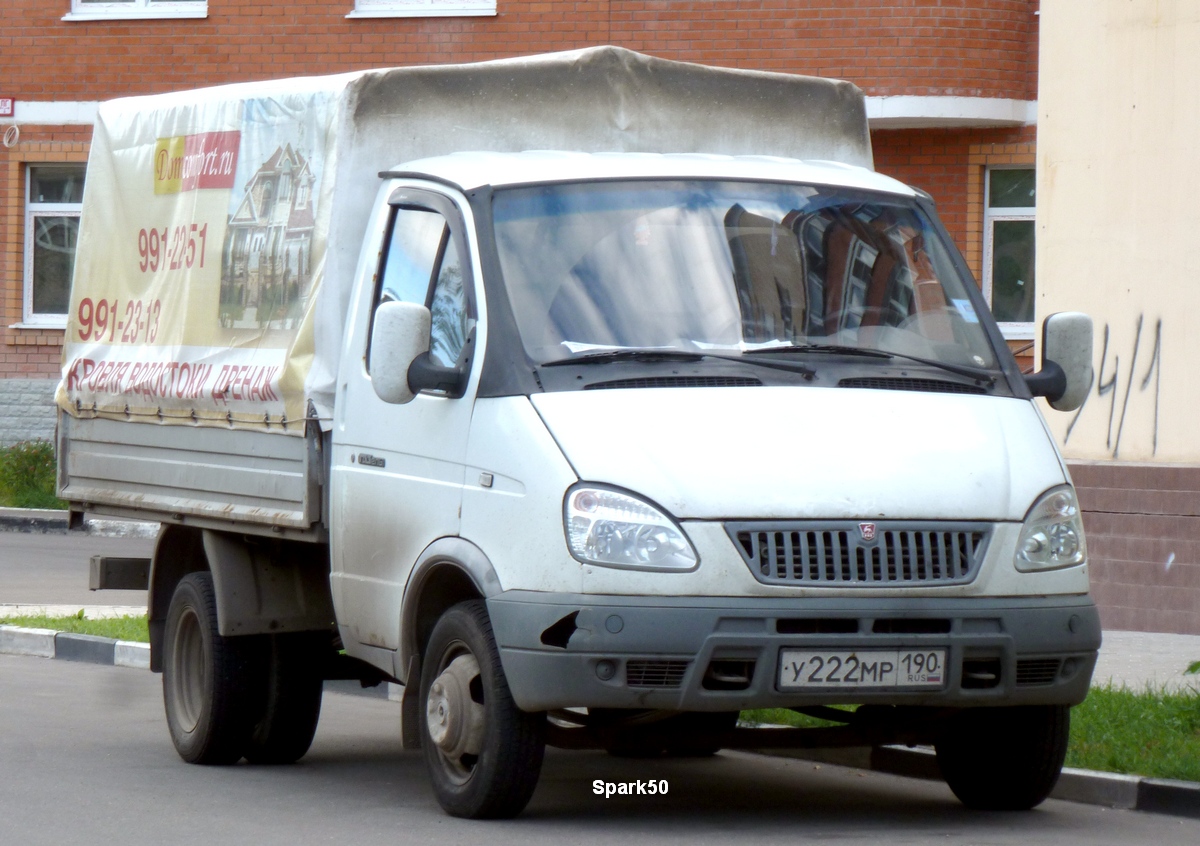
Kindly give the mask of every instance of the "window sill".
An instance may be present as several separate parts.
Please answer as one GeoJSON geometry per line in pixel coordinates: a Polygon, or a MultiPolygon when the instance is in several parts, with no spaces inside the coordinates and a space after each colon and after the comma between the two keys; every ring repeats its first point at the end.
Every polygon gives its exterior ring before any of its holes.
{"type": "Polygon", "coordinates": [[[149,21],[158,20],[189,19],[202,19],[208,17],[207,10],[197,10],[193,11],[185,10],[114,10],[101,12],[74,12],[65,14],[60,20],[68,22],[93,22],[139,20],[149,21]]]}
{"type": "Polygon", "coordinates": [[[999,327],[1005,340],[1034,340],[1036,335],[1036,327],[1034,323],[1023,324],[1017,323],[1000,323],[999,327]]]}
{"type": "Polygon", "coordinates": [[[3,345],[7,347],[42,347],[61,348],[65,342],[65,327],[40,324],[17,323],[9,326],[9,331],[4,334],[3,345]]]}
{"type": "Polygon", "coordinates": [[[10,330],[33,331],[65,331],[66,327],[66,319],[61,322],[47,323],[34,323],[20,322],[7,326],[10,330]]]}
{"type": "Polygon", "coordinates": [[[435,10],[428,8],[407,10],[356,10],[345,15],[345,19],[413,18],[464,17],[492,17],[497,16],[496,10],[474,9],[461,9],[435,10]]]}

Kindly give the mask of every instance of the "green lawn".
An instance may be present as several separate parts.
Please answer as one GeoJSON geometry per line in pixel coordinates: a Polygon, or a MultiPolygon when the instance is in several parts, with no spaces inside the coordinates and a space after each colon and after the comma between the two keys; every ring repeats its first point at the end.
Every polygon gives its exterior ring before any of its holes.
{"type": "Polygon", "coordinates": [[[147,616],[137,616],[101,619],[83,619],[76,616],[68,617],[20,616],[17,617],[0,618],[0,624],[34,628],[52,629],[58,631],[86,634],[112,638],[125,641],[148,642],[147,616]]]}
{"type": "Polygon", "coordinates": [[[53,446],[49,441],[34,440],[0,449],[0,507],[38,508],[43,509],[64,509],[67,505],[55,496],[56,463],[53,446]]]}
{"type": "MultiPolygon", "coordinates": [[[[1173,693],[1150,689],[1139,691],[1105,686],[1093,687],[1087,699],[1072,711],[1071,738],[1065,766],[1094,770],[1200,782],[1200,696],[1195,693],[1173,693]]],[[[830,726],[834,724],[780,709],[742,712],[743,721],[806,727],[830,726]]]]}

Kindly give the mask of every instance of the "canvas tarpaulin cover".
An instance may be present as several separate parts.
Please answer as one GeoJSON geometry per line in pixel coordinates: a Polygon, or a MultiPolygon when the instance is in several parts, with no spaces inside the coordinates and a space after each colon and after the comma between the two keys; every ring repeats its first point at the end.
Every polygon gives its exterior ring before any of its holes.
{"type": "Polygon", "coordinates": [[[69,414],[172,424],[248,428],[300,435],[307,416],[326,422],[332,410],[344,325],[362,238],[380,182],[379,173],[411,160],[465,150],[511,152],[532,149],[774,155],[871,166],[870,144],[861,91],[848,83],[769,73],[710,68],[656,59],[617,48],[601,48],[467,65],[413,67],[244,84],[113,101],[100,105],[90,155],[57,403],[69,414]]]}

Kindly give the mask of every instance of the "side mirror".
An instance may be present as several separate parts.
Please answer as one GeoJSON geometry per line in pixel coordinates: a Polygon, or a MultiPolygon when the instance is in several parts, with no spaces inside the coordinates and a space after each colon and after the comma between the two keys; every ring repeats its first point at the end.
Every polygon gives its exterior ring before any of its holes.
{"type": "Polygon", "coordinates": [[[416,393],[410,388],[408,375],[410,367],[417,358],[428,351],[431,323],[430,309],[418,304],[393,301],[380,304],[374,314],[368,369],[375,392],[383,401],[393,404],[403,404],[412,400],[416,393]]]}
{"type": "Polygon", "coordinates": [[[1081,407],[1091,388],[1093,378],[1092,359],[1093,323],[1089,316],[1081,313],[1066,312],[1049,315],[1043,323],[1042,370],[1026,377],[1027,384],[1033,396],[1044,396],[1052,408],[1061,411],[1071,411],[1081,407]]]}

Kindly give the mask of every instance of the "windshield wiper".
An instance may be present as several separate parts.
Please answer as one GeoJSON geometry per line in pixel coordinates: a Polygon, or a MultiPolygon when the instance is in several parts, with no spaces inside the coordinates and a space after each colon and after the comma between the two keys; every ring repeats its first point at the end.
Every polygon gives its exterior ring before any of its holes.
{"type": "Polygon", "coordinates": [[[583,365],[625,361],[661,362],[666,361],[694,362],[704,359],[715,359],[763,367],[801,374],[810,380],[816,371],[802,365],[792,362],[747,359],[741,355],[730,355],[711,352],[696,352],[680,350],[645,349],[630,348],[587,353],[541,363],[540,367],[547,367],[579,364],[583,365]]]}
{"type": "Polygon", "coordinates": [[[899,358],[929,366],[972,379],[987,382],[990,386],[996,382],[995,374],[983,368],[960,365],[924,358],[903,353],[841,345],[823,344],[809,344],[761,348],[747,351],[744,355],[755,355],[799,353],[826,353],[887,359],[899,358]]]}

